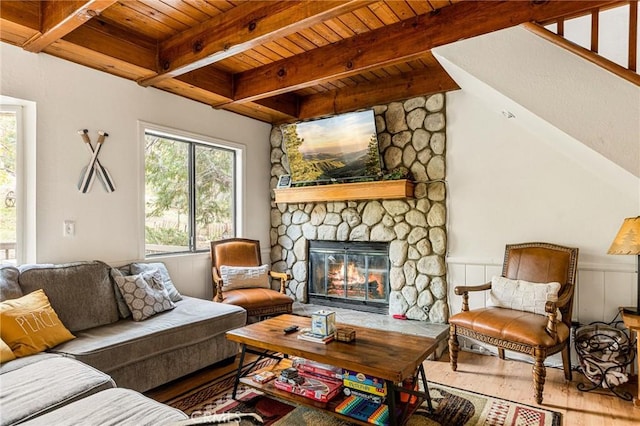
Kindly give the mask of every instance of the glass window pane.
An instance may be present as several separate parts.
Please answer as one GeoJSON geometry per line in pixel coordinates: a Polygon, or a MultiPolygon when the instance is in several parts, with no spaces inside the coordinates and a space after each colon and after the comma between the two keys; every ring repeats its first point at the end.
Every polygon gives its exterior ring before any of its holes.
{"type": "Polygon", "coordinates": [[[8,111],[2,111],[0,114],[0,222],[2,225],[0,228],[0,264],[16,264],[17,222],[16,189],[16,174],[17,160],[16,156],[17,148],[17,116],[16,112],[8,111]]]}
{"type": "Polygon", "coordinates": [[[195,146],[195,196],[196,200],[195,221],[195,250],[209,250],[209,241],[232,237],[235,235],[234,224],[234,164],[235,156],[233,151],[208,146],[199,145],[195,146]]]}
{"type": "Polygon", "coordinates": [[[188,143],[173,140],[146,133],[145,162],[145,254],[173,253],[189,251],[189,212],[188,143]]]}

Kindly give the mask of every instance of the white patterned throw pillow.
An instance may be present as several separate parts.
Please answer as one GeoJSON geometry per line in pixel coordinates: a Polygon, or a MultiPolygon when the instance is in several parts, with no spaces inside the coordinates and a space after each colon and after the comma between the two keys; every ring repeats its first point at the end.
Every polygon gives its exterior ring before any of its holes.
{"type": "MultiPolygon", "coordinates": [[[[543,283],[536,283],[523,280],[513,280],[503,277],[494,276],[491,281],[491,288],[489,296],[488,306],[495,306],[530,312],[546,316],[545,305],[547,301],[557,301],[561,284],[557,282],[543,283]]],[[[561,319],[560,311],[558,310],[558,319],[561,319]]]]}
{"type": "Polygon", "coordinates": [[[268,273],[269,269],[267,264],[256,267],[241,267],[224,265],[220,266],[220,272],[223,283],[222,291],[225,291],[242,288],[270,288],[269,275],[268,273]]]}
{"type": "Polygon", "coordinates": [[[131,276],[115,276],[114,278],[132,315],[134,321],[141,321],[161,312],[175,308],[175,304],[171,301],[162,281],[162,278],[157,270],[154,270],[131,276]]]}

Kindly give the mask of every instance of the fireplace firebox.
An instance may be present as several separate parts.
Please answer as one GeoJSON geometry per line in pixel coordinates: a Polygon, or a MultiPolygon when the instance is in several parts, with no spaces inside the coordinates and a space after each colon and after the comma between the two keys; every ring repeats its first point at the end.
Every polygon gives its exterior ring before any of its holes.
{"type": "Polygon", "coordinates": [[[389,298],[389,270],[388,243],[380,242],[346,242],[324,241],[309,241],[308,247],[309,271],[307,296],[309,303],[353,309],[370,312],[387,314],[389,298]]]}

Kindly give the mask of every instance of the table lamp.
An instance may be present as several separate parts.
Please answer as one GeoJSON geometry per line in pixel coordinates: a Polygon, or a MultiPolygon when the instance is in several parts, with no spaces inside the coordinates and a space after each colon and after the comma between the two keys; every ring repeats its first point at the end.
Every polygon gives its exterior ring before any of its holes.
{"type": "MultiPolygon", "coordinates": [[[[609,254],[638,255],[638,268],[640,268],[640,216],[628,218],[625,219],[607,253],[609,254]]],[[[640,270],[636,269],[638,277],[637,290],[637,302],[635,308],[624,308],[625,313],[636,315],[640,315],[640,270]]]]}

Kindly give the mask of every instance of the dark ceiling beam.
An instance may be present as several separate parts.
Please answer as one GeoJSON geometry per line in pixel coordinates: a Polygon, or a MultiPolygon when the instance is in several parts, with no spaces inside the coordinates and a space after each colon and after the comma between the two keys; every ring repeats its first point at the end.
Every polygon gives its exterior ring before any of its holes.
{"type": "Polygon", "coordinates": [[[361,0],[337,1],[322,0],[324,1],[287,1],[283,2],[265,1],[252,1],[244,3],[179,34],[162,43],[159,50],[157,75],[138,81],[142,86],[149,86],[165,79],[174,77],[214,63],[268,42],[272,41],[321,22],[365,6],[373,1],[361,0]]]}
{"type": "Polygon", "coordinates": [[[500,2],[474,1],[461,2],[375,30],[357,35],[339,42],[235,75],[234,102],[247,102],[312,86],[340,78],[352,76],[365,71],[414,59],[433,48],[467,38],[518,25],[525,22],[545,20],[613,3],[613,1],[551,1],[542,2],[532,1],[504,1],[500,2]]]}
{"type": "Polygon", "coordinates": [[[307,96],[300,99],[300,104],[298,118],[302,120],[343,113],[418,96],[425,96],[459,89],[458,85],[446,72],[440,65],[388,77],[381,82],[375,81],[341,89],[307,96]]]}
{"type": "Polygon", "coordinates": [[[62,38],[88,21],[116,2],[118,0],[89,0],[85,1],[40,1],[40,24],[39,33],[26,42],[23,46],[24,49],[31,52],[38,53],[56,41],[62,38]]]}

